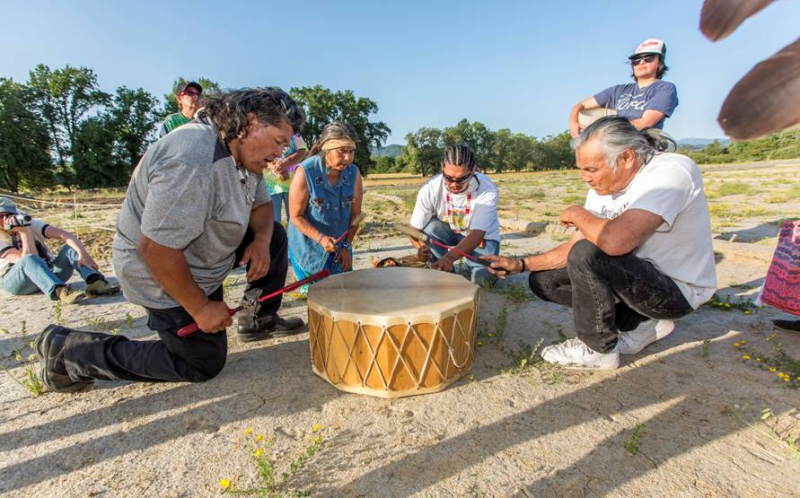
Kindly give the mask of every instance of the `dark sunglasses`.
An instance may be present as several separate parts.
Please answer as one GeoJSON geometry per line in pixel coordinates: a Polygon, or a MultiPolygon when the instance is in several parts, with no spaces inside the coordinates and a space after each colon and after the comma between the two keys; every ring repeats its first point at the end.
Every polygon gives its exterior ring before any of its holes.
{"type": "Polygon", "coordinates": [[[474,173],[470,173],[464,176],[460,177],[452,177],[442,173],[443,178],[446,183],[450,183],[458,185],[462,185],[466,183],[470,180],[474,173]]]}
{"type": "Polygon", "coordinates": [[[640,64],[641,62],[650,63],[654,61],[657,56],[658,55],[648,55],[646,56],[639,57],[632,59],[631,60],[631,64],[632,66],[636,66],[640,64]]]}

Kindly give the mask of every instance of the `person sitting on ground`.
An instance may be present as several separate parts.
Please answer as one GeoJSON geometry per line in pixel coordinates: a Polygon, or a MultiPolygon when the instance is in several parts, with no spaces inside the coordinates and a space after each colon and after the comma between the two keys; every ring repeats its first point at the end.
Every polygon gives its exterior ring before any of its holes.
{"type": "Polygon", "coordinates": [[[201,85],[195,82],[188,82],[182,88],[176,97],[179,112],[168,115],[160,125],[158,133],[159,138],[163,137],[177,128],[190,122],[194,117],[199,108],[199,101],[203,91],[201,85]]]}
{"type": "Polygon", "coordinates": [[[587,127],[573,143],[582,179],[591,187],[584,206],[569,206],[561,215],[562,224],[578,228],[569,241],[545,253],[518,259],[487,256],[494,268],[502,268],[512,273],[530,271],[529,284],[534,294],[545,300],[573,307],[574,325],[578,337],[542,350],[542,359],[552,363],[579,367],[612,369],[618,367],[621,354],[635,354],[651,343],[666,336],[674,329],[673,320],[687,315],[711,298],[716,288],[715,260],[712,245],[709,211],[699,168],[689,157],[664,151],[675,146],[674,141],[658,129],[639,131],[624,117],[604,117],[587,127]]]}
{"type": "Polygon", "coordinates": [[[582,128],[578,117],[581,110],[588,109],[606,108],[615,110],[616,114],[630,119],[634,126],[640,130],[650,127],[663,128],[665,120],[672,115],[678,104],[677,92],[675,84],[661,80],[668,69],[665,63],[666,46],[662,40],[648,39],[641,43],[629,58],[635,83],[623,84],[610,87],[597,94],[582,101],[572,108],[569,119],[569,128],[573,137],[577,137],[582,128]]]}
{"type": "MultiPolygon", "coordinates": [[[[329,255],[337,250],[336,239],[348,230],[332,268],[328,268],[334,274],[352,270],[352,248],[350,244],[355,236],[357,227],[351,227],[351,222],[361,214],[363,191],[362,178],[357,166],[353,161],[357,145],[357,134],[353,126],[340,122],[332,122],[325,126],[307,158],[296,171],[289,193],[289,257],[297,279],[301,280],[321,271],[327,262],[329,255]]],[[[300,288],[299,295],[307,295],[308,284],[300,288]]]]}
{"type": "MultiPolygon", "coordinates": [[[[160,340],[132,341],[122,336],[78,331],[52,325],[43,330],[35,344],[42,366],[41,374],[44,385],[51,391],[76,392],[91,388],[95,380],[199,382],[214,378],[224,367],[227,355],[226,328],[233,322],[223,297],[223,282],[235,266],[247,265],[244,304],[283,288],[288,268],[286,231],[274,221],[272,205],[261,175],[268,162],[276,158],[305,121],[302,112],[288,95],[278,88],[237,90],[213,96],[193,122],[151,145],[135,170],[119,215],[113,246],[113,264],[127,299],[146,308],[149,327],[157,332],[160,340]],[[202,331],[182,338],[176,332],[195,322],[202,331]]],[[[246,316],[238,315],[240,341],[267,339],[277,332],[296,333],[304,322],[298,318],[285,320],[276,315],[281,303],[281,295],[256,305],[246,316]]]]}
{"type": "Polygon", "coordinates": [[[117,293],[120,289],[118,285],[110,284],[98,270],[98,266],[81,242],[74,234],[37,219],[30,218],[19,212],[15,203],[10,198],[0,197],[0,285],[5,291],[15,295],[27,295],[40,292],[65,304],[72,304],[90,297],[117,293]],[[77,271],[86,283],[86,292],[71,288],[67,283],[73,272],[77,271]],[[64,244],[54,257],[47,247],[46,242],[47,238],[63,240],[64,244]]]}
{"type": "MultiPolygon", "coordinates": [[[[488,176],[478,172],[474,154],[466,144],[452,146],[447,149],[441,162],[441,171],[425,184],[419,191],[409,225],[446,245],[451,246],[461,252],[476,255],[498,255],[500,242],[500,225],[497,211],[498,191],[488,176]]],[[[431,248],[412,237],[410,242],[417,249],[419,261],[431,261],[433,270],[454,271],[454,264],[461,258],[459,254],[437,246],[431,248]]],[[[464,258],[464,263],[470,274],[471,281],[479,284],[495,278],[482,265],[464,258]]]]}
{"type": "Polygon", "coordinates": [[[281,223],[282,211],[282,207],[285,208],[287,223],[290,219],[289,208],[289,193],[292,179],[296,170],[299,165],[308,155],[307,147],[303,139],[298,133],[292,136],[289,147],[284,151],[281,158],[271,163],[268,168],[264,173],[264,177],[267,188],[273,202],[276,223],[281,223]]]}

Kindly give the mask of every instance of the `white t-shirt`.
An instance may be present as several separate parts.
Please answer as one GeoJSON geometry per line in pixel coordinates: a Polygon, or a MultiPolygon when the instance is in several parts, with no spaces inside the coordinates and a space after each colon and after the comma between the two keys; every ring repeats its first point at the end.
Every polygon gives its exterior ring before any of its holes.
{"type": "Polygon", "coordinates": [[[441,173],[435,176],[422,186],[417,196],[416,203],[410,221],[412,227],[422,230],[431,218],[435,216],[442,221],[449,224],[453,231],[465,236],[472,230],[481,230],[485,232],[484,239],[489,240],[500,241],[500,226],[497,211],[498,195],[496,187],[486,175],[476,172],[470,183],[469,187],[464,193],[454,194],[447,192],[441,173]]]}
{"type": "Polygon", "coordinates": [[[665,222],[634,251],[635,256],[650,262],[663,274],[673,279],[693,308],[697,308],[712,297],[716,289],[715,261],[713,251],[708,203],[704,193],[701,174],[696,164],[688,157],[672,153],[660,153],[641,168],[632,181],[623,191],[612,195],[600,196],[593,189],[588,193],[585,208],[603,218],[614,219],[627,209],[642,209],[660,216],[665,222]]]}

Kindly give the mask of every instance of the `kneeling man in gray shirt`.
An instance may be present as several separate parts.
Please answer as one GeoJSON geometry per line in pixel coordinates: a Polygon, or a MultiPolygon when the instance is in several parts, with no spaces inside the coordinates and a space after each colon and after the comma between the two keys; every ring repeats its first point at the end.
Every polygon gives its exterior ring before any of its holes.
{"type": "MultiPolygon", "coordinates": [[[[248,284],[243,298],[250,301],[284,287],[288,266],[288,244],[283,226],[274,223],[273,208],[262,177],[263,167],[280,155],[293,133],[299,133],[305,118],[291,98],[278,88],[230,91],[210,98],[192,122],[174,131],[151,146],[135,170],[118,219],[113,248],[113,264],[124,294],[132,302],[146,307],[149,327],[158,333],[160,341],[130,341],[126,337],[78,331],[50,325],[37,339],[37,351],[42,362],[42,380],[51,391],[74,392],[90,389],[96,380],[171,381],[200,382],[214,377],[224,368],[227,352],[226,328],[233,323],[223,299],[222,283],[232,268],[246,264],[248,284]],[[176,331],[195,321],[203,332],[179,339],[176,331]]],[[[280,296],[259,304],[239,319],[238,330],[241,341],[251,341],[299,331],[304,322],[297,318],[285,320],[276,315],[281,303],[280,296]]]]}

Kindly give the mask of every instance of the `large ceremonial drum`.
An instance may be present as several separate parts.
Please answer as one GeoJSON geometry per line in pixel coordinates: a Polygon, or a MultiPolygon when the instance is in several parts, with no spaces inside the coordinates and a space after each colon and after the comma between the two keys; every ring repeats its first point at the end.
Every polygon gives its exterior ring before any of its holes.
{"type": "Polygon", "coordinates": [[[426,269],[394,267],[360,270],[332,276],[311,286],[308,295],[309,339],[313,371],[340,390],[389,398],[408,396],[441,391],[470,371],[473,362],[478,308],[478,287],[459,275],[426,269]]]}

